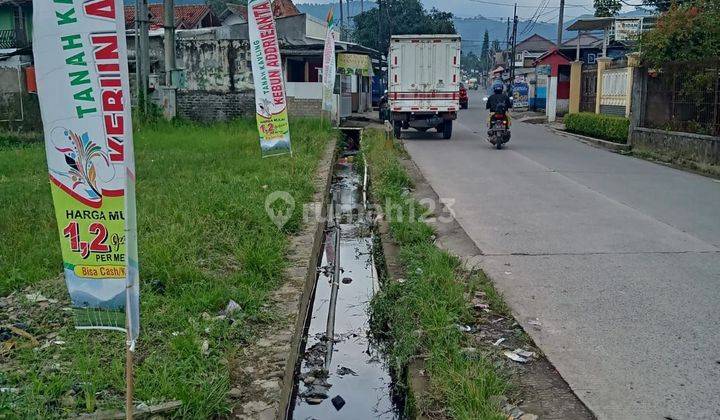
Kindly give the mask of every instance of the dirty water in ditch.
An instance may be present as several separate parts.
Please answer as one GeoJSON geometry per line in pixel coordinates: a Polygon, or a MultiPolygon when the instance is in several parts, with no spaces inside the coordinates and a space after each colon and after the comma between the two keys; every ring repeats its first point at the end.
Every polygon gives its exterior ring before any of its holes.
{"type": "MultiPolygon", "coordinates": [[[[301,350],[299,365],[296,373],[294,394],[288,418],[297,420],[314,419],[403,419],[403,398],[396,393],[393,379],[383,345],[371,337],[369,329],[369,305],[373,295],[380,290],[373,252],[372,224],[365,215],[365,201],[363,189],[365,174],[357,170],[355,151],[359,139],[350,139],[348,148],[342,152],[335,166],[331,188],[331,205],[328,212],[328,221],[314,295],[311,304],[304,345],[301,350]],[[338,280],[336,289],[334,329],[331,356],[328,364],[328,317],[332,307],[332,285],[334,277],[338,280]],[[333,218],[338,221],[340,236],[338,242],[333,218]],[[337,258],[341,269],[338,274],[333,273],[337,258]],[[332,218],[333,203],[337,217],[332,218]]],[[[359,136],[357,131],[352,137],[359,136]]]]}

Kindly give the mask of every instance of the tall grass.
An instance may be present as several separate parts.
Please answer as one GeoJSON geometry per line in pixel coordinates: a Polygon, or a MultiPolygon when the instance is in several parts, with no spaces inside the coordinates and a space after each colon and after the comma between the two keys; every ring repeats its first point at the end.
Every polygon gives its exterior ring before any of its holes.
{"type": "MultiPolygon", "coordinates": [[[[433,230],[421,220],[404,218],[390,221],[390,233],[400,247],[400,261],[405,272],[405,282],[387,281],[372,303],[372,322],[374,330],[383,332],[391,338],[393,359],[401,371],[413,358],[424,357],[431,388],[427,394],[413,396],[416,412],[431,417],[435,411],[442,411],[446,417],[461,419],[506,419],[491,396],[504,394],[508,384],[500,367],[479,353],[469,357],[462,352],[463,347],[473,346],[458,327],[474,319],[465,296],[480,288],[494,290],[482,273],[473,276],[465,272],[459,260],[433,245],[433,230]]],[[[419,216],[418,203],[408,197],[407,190],[413,187],[411,180],[398,161],[397,156],[402,152],[398,145],[386,140],[381,132],[372,132],[365,135],[363,150],[371,169],[374,198],[381,203],[404,207],[404,214],[410,214],[411,206],[419,216]]]]}
{"type": "MultiPolygon", "coordinates": [[[[229,123],[205,125],[184,122],[144,124],[135,132],[141,286],[141,336],[138,345],[136,376],[136,399],[147,403],[177,399],[183,402],[179,418],[211,417],[228,411],[227,393],[231,379],[228,365],[233,353],[252,337],[254,330],[269,323],[274,315],[266,309],[269,293],[281,283],[287,237],[301,228],[302,204],[312,198],[314,174],[319,158],[333,135],[329,129],[321,129],[317,120],[291,120],[293,155],[261,159],[255,121],[240,120],[229,123]],[[266,195],[273,191],[288,191],[297,202],[291,218],[281,229],[271,222],[264,209],[266,195]],[[212,319],[232,298],[243,308],[233,315],[233,322],[212,319]],[[206,355],[200,350],[205,340],[210,346],[206,355]]],[[[55,322],[20,315],[36,335],[58,331],[67,345],[14,352],[7,363],[14,368],[0,372],[0,385],[19,388],[19,394],[0,394],[0,415],[10,412],[26,418],[54,417],[99,407],[121,407],[123,388],[123,338],[118,333],[76,332],[59,314],[49,310],[43,317],[55,318],[55,322]],[[59,401],[74,389],[77,407],[63,408],[59,401]],[[47,369],[54,356],[61,369],[47,369]]],[[[42,144],[0,148],[0,293],[7,294],[27,285],[50,296],[66,296],[61,278],[61,260],[42,144]]]]}

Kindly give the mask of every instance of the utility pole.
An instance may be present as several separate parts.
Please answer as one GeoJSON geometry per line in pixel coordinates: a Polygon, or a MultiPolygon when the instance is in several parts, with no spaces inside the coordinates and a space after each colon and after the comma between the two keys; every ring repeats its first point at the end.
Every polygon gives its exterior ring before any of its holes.
{"type": "Polygon", "coordinates": [[[361,14],[364,13],[364,0],[360,0],[361,12],[361,14]]]}
{"type": "Polygon", "coordinates": [[[507,51],[510,47],[510,19],[508,16],[507,20],[506,29],[506,49],[507,51]]]}
{"type": "Polygon", "coordinates": [[[139,16],[139,6],[140,0],[135,0],[135,8],[134,31],[134,48],[135,70],[135,94],[136,104],[139,105],[140,104],[141,96],[140,92],[141,88],[140,64],[139,51],[139,24],[138,20],[139,16]]]}
{"type": "MultiPolygon", "coordinates": [[[[380,45],[381,45],[383,32],[382,31],[381,17],[382,15],[382,6],[383,0],[377,0],[377,6],[378,10],[377,11],[378,39],[378,43],[376,46],[377,50],[381,51],[381,53],[382,53],[380,45]]],[[[388,57],[388,61],[389,63],[389,59],[388,57]]]]}
{"type": "Polygon", "coordinates": [[[350,28],[351,20],[351,5],[350,7],[351,0],[346,0],[347,14],[347,20],[348,28],[350,28]]]}
{"type": "Polygon", "coordinates": [[[139,9],[137,16],[139,23],[140,36],[139,37],[140,44],[138,49],[140,62],[139,70],[140,72],[140,97],[143,101],[143,111],[147,111],[147,97],[150,68],[149,45],[149,23],[148,0],[139,0],[139,9]]]}
{"type": "Polygon", "coordinates": [[[560,49],[562,45],[563,26],[564,14],[565,0],[560,0],[559,16],[558,23],[557,44],[557,48],[560,49]]]}
{"type": "Polygon", "coordinates": [[[340,20],[340,38],[342,41],[343,37],[344,17],[343,7],[343,3],[342,0],[339,0],[340,20]]]}
{"type": "Polygon", "coordinates": [[[517,33],[517,26],[518,22],[517,9],[517,3],[515,3],[513,20],[512,41],[511,57],[510,84],[514,83],[515,71],[515,61],[516,49],[517,39],[516,41],[517,33]]]}
{"type": "Polygon", "coordinates": [[[175,57],[175,38],[174,15],[174,0],[164,0],[164,42],[165,74],[165,86],[172,86],[172,71],[176,68],[175,57]]]}

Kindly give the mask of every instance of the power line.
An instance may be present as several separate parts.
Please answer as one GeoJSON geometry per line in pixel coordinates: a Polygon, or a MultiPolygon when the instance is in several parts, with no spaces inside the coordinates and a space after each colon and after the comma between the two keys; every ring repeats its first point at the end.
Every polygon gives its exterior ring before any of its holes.
{"type": "Polygon", "coordinates": [[[526,20],[526,25],[520,35],[530,32],[535,26],[540,17],[544,14],[545,9],[548,6],[549,0],[546,0],[538,5],[538,8],[528,23],[526,20]]]}
{"type": "MultiPolygon", "coordinates": [[[[478,3],[493,5],[498,6],[503,6],[514,7],[514,4],[483,0],[470,0],[470,1],[478,3]]],[[[575,7],[587,9],[587,5],[575,4],[565,4],[565,7],[575,7]]],[[[518,8],[524,8],[533,9],[537,7],[535,6],[523,6],[519,5],[518,8]]]]}

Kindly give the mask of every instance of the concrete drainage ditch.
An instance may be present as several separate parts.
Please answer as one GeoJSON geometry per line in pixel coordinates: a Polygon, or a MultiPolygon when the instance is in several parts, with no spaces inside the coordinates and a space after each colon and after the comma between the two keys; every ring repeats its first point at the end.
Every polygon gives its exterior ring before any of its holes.
{"type": "Polygon", "coordinates": [[[383,345],[372,337],[369,325],[369,305],[373,296],[380,289],[373,245],[373,222],[367,211],[367,172],[357,153],[361,141],[362,129],[341,129],[343,139],[333,173],[324,242],[318,264],[315,288],[312,296],[296,371],[293,393],[288,414],[289,419],[364,419],[371,418],[398,419],[404,417],[404,397],[398,394],[383,345]]]}

